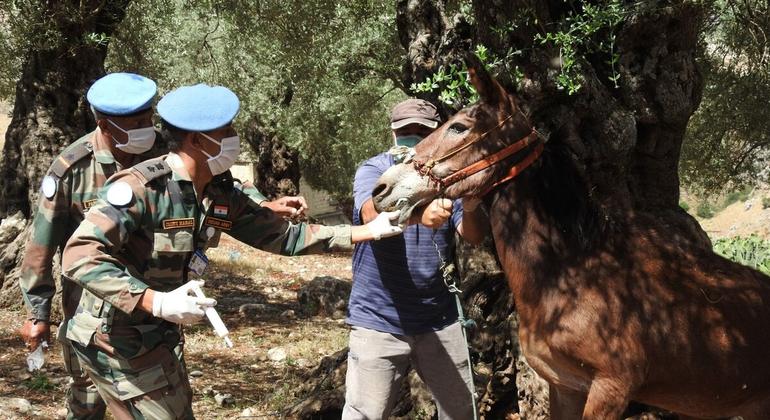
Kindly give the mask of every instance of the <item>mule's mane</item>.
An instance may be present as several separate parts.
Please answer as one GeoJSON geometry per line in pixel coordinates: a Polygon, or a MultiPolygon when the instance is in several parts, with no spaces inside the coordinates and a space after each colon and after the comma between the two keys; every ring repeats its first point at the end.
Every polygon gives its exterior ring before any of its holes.
{"type": "Polygon", "coordinates": [[[530,200],[537,214],[551,227],[558,230],[566,244],[570,244],[582,250],[589,250],[606,238],[612,224],[612,219],[600,209],[590,196],[591,187],[577,166],[570,150],[556,139],[547,143],[538,163],[522,173],[522,179],[513,179],[513,184],[526,181],[531,189],[526,195],[516,194],[517,201],[524,199],[530,200]]]}

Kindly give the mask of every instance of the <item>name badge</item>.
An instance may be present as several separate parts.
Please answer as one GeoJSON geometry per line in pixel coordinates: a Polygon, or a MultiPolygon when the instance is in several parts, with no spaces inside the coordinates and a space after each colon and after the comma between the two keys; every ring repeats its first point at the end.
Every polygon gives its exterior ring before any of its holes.
{"type": "Polygon", "coordinates": [[[214,217],[207,217],[204,222],[204,225],[213,227],[219,229],[226,230],[230,230],[232,227],[232,223],[231,221],[218,218],[214,217]]]}
{"type": "Polygon", "coordinates": [[[179,218],[177,219],[167,219],[162,221],[162,225],[163,229],[174,229],[191,228],[195,228],[195,218],[179,218]]]}
{"type": "Polygon", "coordinates": [[[82,202],[84,210],[88,210],[96,204],[97,200],[98,199],[91,199],[93,200],[89,200],[82,202]]]}
{"type": "Polygon", "coordinates": [[[209,261],[205,254],[200,250],[196,250],[191,257],[190,261],[188,265],[189,270],[198,276],[202,276],[209,264],[209,261]]]}

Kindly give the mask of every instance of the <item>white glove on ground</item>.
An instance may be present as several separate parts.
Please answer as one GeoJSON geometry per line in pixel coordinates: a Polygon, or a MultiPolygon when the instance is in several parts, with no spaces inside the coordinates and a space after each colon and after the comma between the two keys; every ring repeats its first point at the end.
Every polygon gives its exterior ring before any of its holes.
{"type": "Polygon", "coordinates": [[[395,211],[391,212],[382,212],[373,220],[366,224],[367,227],[374,238],[374,240],[377,240],[401,234],[404,230],[400,226],[391,224],[391,221],[397,220],[400,214],[400,211],[395,211]]]}
{"type": "Polygon", "coordinates": [[[152,312],[154,316],[158,317],[170,322],[180,324],[192,324],[200,321],[204,314],[204,310],[208,307],[212,307],[216,305],[216,300],[209,298],[201,298],[189,295],[195,287],[200,287],[205,283],[202,281],[192,280],[184,285],[170,292],[155,292],[153,299],[153,305],[152,312]]]}

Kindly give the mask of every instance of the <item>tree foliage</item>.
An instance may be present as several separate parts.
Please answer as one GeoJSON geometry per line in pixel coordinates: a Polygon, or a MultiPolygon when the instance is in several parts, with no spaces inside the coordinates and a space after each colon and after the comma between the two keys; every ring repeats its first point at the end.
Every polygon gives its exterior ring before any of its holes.
{"type": "MultiPolygon", "coordinates": [[[[337,0],[234,2],[222,0],[137,0],[130,4],[127,17],[112,38],[96,27],[82,37],[87,44],[109,46],[108,71],[137,71],[158,80],[162,93],[180,85],[202,82],[224,84],[238,93],[244,107],[237,123],[261,126],[299,151],[303,170],[310,183],[343,197],[350,192],[350,180],[358,162],[386,148],[388,144],[387,115],[390,107],[407,93],[426,95],[433,85],[439,85],[434,97],[455,109],[468,101],[462,94],[462,69],[445,65],[403,86],[401,68],[406,54],[399,44],[394,2],[373,0],[344,1],[337,0]]],[[[705,84],[701,106],[690,121],[679,170],[684,183],[703,191],[716,191],[732,183],[751,183],[770,176],[766,168],[770,162],[770,92],[767,37],[770,32],[770,14],[767,1],[717,0],[710,9],[709,23],[702,35],[705,42],[700,61],[705,84]]],[[[585,83],[581,69],[590,64],[602,74],[595,75],[603,82],[618,88],[620,69],[616,32],[622,20],[652,6],[642,2],[569,0],[558,6],[562,18],[545,21],[538,14],[542,6],[521,3],[502,20],[485,28],[473,28],[490,45],[478,44],[490,65],[509,87],[521,82],[531,49],[552,47],[558,60],[551,75],[556,87],[574,95],[585,83]],[[528,40],[512,44],[508,41],[526,32],[528,40]]],[[[0,80],[0,98],[12,99],[25,52],[37,45],[57,46],[95,13],[94,6],[81,9],[79,2],[57,2],[57,8],[45,9],[40,1],[21,0],[0,3],[0,80]]],[[[446,14],[457,14],[448,25],[473,27],[484,11],[482,2],[445,2],[446,14]]]]}
{"type": "Polygon", "coordinates": [[[725,187],[737,184],[752,184],[762,180],[766,182],[769,176],[770,154],[770,22],[770,6],[766,1],[754,0],[723,0],[716,3],[716,7],[712,10],[711,25],[705,35],[706,47],[703,51],[701,60],[706,82],[701,106],[691,119],[683,147],[680,171],[685,183],[704,193],[719,192],[725,187]]]}
{"type": "Polygon", "coordinates": [[[388,147],[388,114],[392,105],[404,97],[400,87],[399,68],[403,53],[397,44],[393,7],[389,2],[372,0],[343,1],[335,0],[235,2],[208,0],[139,0],[132,4],[125,22],[113,41],[108,64],[111,70],[127,69],[141,72],[157,80],[163,92],[180,85],[196,83],[216,83],[229,87],[239,95],[242,108],[237,124],[255,121],[299,151],[304,175],[312,185],[326,189],[339,196],[350,195],[353,174],[358,163],[388,147]]]}
{"type": "Polygon", "coordinates": [[[104,62],[109,38],[124,17],[124,12],[130,0],[67,0],[55,1],[33,0],[17,0],[0,3],[0,26],[4,33],[0,55],[0,94],[5,98],[14,97],[13,118],[6,135],[0,167],[0,217],[20,211],[28,217],[37,194],[37,186],[51,161],[63,148],[93,128],[93,119],[84,100],[85,91],[95,79],[104,74],[104,62]]]}

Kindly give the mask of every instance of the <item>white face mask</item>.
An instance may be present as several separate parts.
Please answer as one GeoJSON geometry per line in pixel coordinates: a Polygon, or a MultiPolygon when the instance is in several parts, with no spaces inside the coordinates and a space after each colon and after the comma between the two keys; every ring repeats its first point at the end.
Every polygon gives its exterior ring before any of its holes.
{"type": "Polygon", "coordinates": [[[207,162],[213,176],[215,176],[225,172],[235,163],[240,153],[240,140],[238,136],[226,137],[219,141],[218,141],[204,133],[200,132],[201,135],[220,146],[220,151],[218,155],[214,156],[208,154],[205,150],[201,149],[199,150],[209,158],[207,162]]]}
{"type": "Polygon", "coordinates": [[[154,143],[156,136],[155,128],[151,126],[137,129],[125,130],[111,120],[107,119],[108,122],[121,131],[127,134],[127,142],[123,144],[119,143],[113,138],[115,140],[117,148],[124,152],[132,154],[141,154],[151,149],[154,143]]]}

